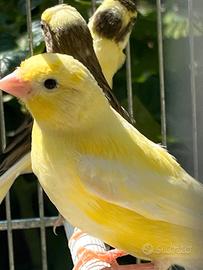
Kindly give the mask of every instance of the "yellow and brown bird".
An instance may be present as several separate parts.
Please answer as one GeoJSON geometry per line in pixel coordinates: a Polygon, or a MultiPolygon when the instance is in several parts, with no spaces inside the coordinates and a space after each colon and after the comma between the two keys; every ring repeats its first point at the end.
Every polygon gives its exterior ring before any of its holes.
{"type": "Polygon", "coordinates": [[[93,38],[94,48],[99,61],[106,79],[112,87],[112,81],[113,77],[116,72],[123,64],[125,60],[126,56],[123,51],[126,47],[134,24],[137,17],[137,5],[135,0],[105,0],[102,4],[96,11],[89,21],[88,26],[91,32],[93,38]]]}

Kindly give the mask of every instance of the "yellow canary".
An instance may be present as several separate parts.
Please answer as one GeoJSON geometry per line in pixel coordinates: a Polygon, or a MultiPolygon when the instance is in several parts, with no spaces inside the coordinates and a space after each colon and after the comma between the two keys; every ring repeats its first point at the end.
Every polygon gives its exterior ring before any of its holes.
{"type": "MultiPolygon", "coordinates": [[[[75,8],[65,4],[57,5],[46,10],[42,13],[41,24],[44,35],[46,47],[48,52],[61,53],[71,55],[85,65],[92,73],[96,80],[98,77],[102,88],[106,93],[113,107],[122,114],[125,113],[119,106],[108,85],[112,86],[112,77],[121,66],[125,59],[125,55],[123,51],[127,43],[133,25],[134,17],[137,15],[135,5],[131,0],[121,1],[109,0],[105,0],[92,18],[88,26],[83,18],[75,8]],[[90,30],[95,40],[94,45],[90,32],[90,30]],[[107,83],[101,71],[106,75],[107,83]],[[99,59],[101,67],[99,65],[96,55],[99,59]],[[105,33],[111,32],[110,36],[105,33]]],[[[28,127],[27,123],[24,128],[25,130],[24,134],[17,135],[8,147],[9,150],[0,158],[4,161],[0,165],[0,204],[3,199],[18,175],[31,171],[30,148],[30,139],[31,121],[28,127]]]]}
{"type": "Polygon", "coordinates": [[[106,242],[111,245],[138,257],[152,261],[157,269],[166,270],[171,265],[175,264],[183,266],[187,270],[202,270],[203,224],[203,186],[186,173],[170,154],[165,149],[149,140],[117,113],[109,104],[101,88],[89,71],[78,61],[70,56],[50,53],[35,56],[23,62],[17,70],[0,81],[0,88],[22,99],[34,118],[34,123],[32,135],[32,167],[46,193],[62,215],[74,225],[106,242]]]}

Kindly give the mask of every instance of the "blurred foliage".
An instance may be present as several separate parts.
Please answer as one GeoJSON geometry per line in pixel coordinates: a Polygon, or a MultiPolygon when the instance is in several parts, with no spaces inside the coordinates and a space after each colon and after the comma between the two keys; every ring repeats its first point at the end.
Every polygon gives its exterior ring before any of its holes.
{"type": "Polygon", "coordinates": [[[188,7],[188,1],[185,1],[169,0],[164,3],[163,7],[163,11],[165,11],[165,13],[163,17],[164,33],[165,37],[167,38],[171,38],[176,39],[185,38],[189,36],[190,31],[193,31],[193,35],[196,36],[201,36],[203,33],[203,20],[202,9],[197,10],[199,9],[194,4],[193,11],[190,15],[188,7]]]}
{"type": "MultiPolygon", "coordinates": [[[[136,121],[136,127],[149,138],[156,142],[160,142],[160,106],[158,66],[158,59],[156,15],[155,1],[150,0],[140,1],[139,8],[140,12],[131,37],[132,75],[134,112],[136,121]]],[[[0,70],[2,76],[6,75],[19,65],[22,60],[29,56],[27,31],[26,22],[26,11],[25,0],[0,0],[0,70]]],[[[27,218],[39,216],[38,208],[36,178],[33,175],[28,175],[17,180],[11,190],[12,210],[12,218],[27,218]]],[[[40,250],[40,231],[36,229],[31,230],[17,231],[14,234],[14,242],[16,270],[24,270],[28,269],[37,270],[41,269],[40,250]]],[[[52,233],[52,229],[47,229],[48,261],[48,270],[54,270],[58,269],[63,270],[72,268],[71,262],[67,255],[68,253],[67,244],[64,235],[60,230],[58,238],[52,233]]],[[[58,1],[48,0],[32,0],[32,24],[34,47],[34,53],[37,54],[44,51],[44,45],[40,27],[40,14],[47,8],[56,4],[58,1]]],[[[25,110],[22,104],[18,104],[17,100],[7,95],[4,95],[4,102],[6,126],[8,137],[12,136],[13,132],[23,120],[25,110]]],[[[124,66],[115,76],[114,85],[114,91],[120,102],[127,108],[126,77],[126,71],[124,66]]],[[[0,262],[0,269],[5,270],[9,269],[8,262],[8,253],[6,243],[6,233],[2,233],[0,240],[1,257],[0,262]]],[[[90,1],[84,0],[72,0],[67,2],[77,8],[87,20],[91,12],[91,5],[90,1]]],[[[48,198],[45,196],[45,212],[47,216],[57,215],[56,209],[48,202],[48,198]]],[[[5,209],[3,204],[0,208],[0,219],[5,219],[5,209]]],[[[167,24],[169,19],[165,19],[167,24]]]]}

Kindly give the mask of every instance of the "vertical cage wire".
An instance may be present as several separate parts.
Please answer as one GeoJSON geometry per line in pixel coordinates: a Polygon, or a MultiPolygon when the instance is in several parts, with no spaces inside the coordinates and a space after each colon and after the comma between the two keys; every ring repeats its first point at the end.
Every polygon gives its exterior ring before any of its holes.
{"type": "MultiPolygon", "coordinates": [[[[131,118],[133,119],[134,115],[133,104],[133,99],[132,82],[132,77],[131,62],[131,58],[130,43],[130,39],[126,47],[126,80],[127,96],[128,112],[131,118]]],[[[139,264],[141,262],[139,258],[136,258],[136,263],[139,264]]]]}
{"type": "Polygon", "coordinates": [[[131,117],[133,118],[133,101],[132,84],[132,80],[131,63],[131,58],[130,45],[130,41],[129,41],[126,48],[126,82],[127,90],[128,106],[128,111],[131,117]]]}
{"type": "Polygon", "coordinates": [[[6,197],[6,210],[7,228],[8,245],[9,263],[9,268],[10,270],[14,270],[15,269],[14,258],[14,252],[13,241],[12,224],[11,210],[10,199],[10,193],[9,191],[6,197]]]}
{"type": "MultiPolygon", "coordinates": [[[[48,269],[47,262],[47,255],[46,236],[46,232],[44,220],[44,206],[43,191],[41,187],[38,182],[38,205],[39,209],[40,225],[41,244],[41,248],[42,266],[42,270],[46,270],[48,269]]],[[[26,0],[26,6],[27,24],[28,40],[29,46],[29,50],[31,57],[33,54],[33,42],[32,25],[31,6],[31,2],[30,0],[26,0]]]]}
{"type": "Polygon", "coordinates": [[[193,146],[193,160],[194,172],[194,176],[197,180],[198,178],[198,150],[197,131],[197,121],[196,92],[195,73],[195,66],[194,47],[194,36],[193,21],[194,23],[193,14],[193,2],[192,0],[188,0],[188,9],[189,29],[189,35],[190,65],[190,87],[191,91],[192,111],[192,126],[193,146]]]}
{"type": "Polygon", "coordinates": [[[158,38],[158,46],[159,64],[159,68],[160,88],[160,92],[161,112],[161,126],[162,144],[165,146],[167,146],[167,139],[166,120],[166,114],[165,95],[165,91],[164,72],[164,66],[163,47],[163,38],[162,19],[162,9],[161,0],[156,0],[157,14],[157,28],[158,34],[157,32],[158,38]]]}
{"type": "MultiPolygon", "coordinates": [[[[7,193],[5,200],[6,211],[7,229],[8,248],[9,264],[9,269],[11,270],[15,270],[14,257],[13,237],[12,228],[12,220],[11,211],[10,196],[10,192],[7,193]]],[[[0,89],[0,137],[1,135],[0,142],[0,153],[3,153],[6,146],[6,137],[5,122],[4,117],[3,98],[2,92],[0,89]]],[[[1,76],[1,60],[0,62],[0,78],[1,76]]]]}
{"type": "MultiPolygon", "coordinates": [[[[10,191],[8,191],[8,192],[5,199],[6,214],[7,230],[8,248],[9,265],[9,269],[11,270],[15,270],[14,255],[13,239],[12,224],[11,208],[10,197],[10,191]]],[[[6,146],[6,136],[5,125],[4,114],[3,103],[2,92],[1,90],[0,103],[0,108],[1,106],[0,113],[0,117],[1,135],[1,148],[2,152],[3,152],[6,146]]]]}
{"type": "Polygon", "coordinates": [[[96,0],[91,0],[92,12],[93,14],[95,12],[96,8],[96,0]]]}
{"type": "Polygon", "coordinates": [[[47,262],[47,254],[46,237],[46,232],[44,220],[44,206],[43,191],[41,187],[38,182],[38,200],[39,210],[40,224],[41,242],[41,246],[42,264],[42,270],[46,270],[48,269],[47,262]]]}
{"type": "MultiPolygon", "coordinates": [[[[3,95],[1,89],[0,92],[0,153],[4,153],[3,152],[6,146],[6,139],[5,122],[4,117],[3,100],[3,95]]],[[[0,61],[0,79],[2,76],[2,68],[1,63],[2,65],[1,58],[0,61]]]]}
{"type": "MultiPolygon", "coordinates": [[[[162,18],[162,5],[161,0],[156,0],[157,16],[157,30],[158,46],[159,70],[160,90],[160,95],[161,115],[161,129],[162,145],[166,147],[167,147],[167,134],[166,117],[166,113],[165,94],[165,87],[164,68],[164,62],[163,43],[163,37],[162,18]]],[[[174,267],[170,267],[169,270],[172,270],[173,268],[174,267]]]]}
{"type": "Polygon", "coordinates": [[[32,23],[31,8],[31,2],[30,0],[26,0],[26,12],[27,22],[27,26],[28,40],[29,52],[32,57],[33,54],[33,42],[32,27],[32,23]]]}
{"type": "MultiPolygon", "coordinates": [[[[0,153],[4,153],[3,152],[6,146],[6,140],[5,123],[4,117],[3,100],[3,95],[1,89],[0,92],[0,153]]],[[[0,79],[1,77],[1,59],[0,61],[0,79]]]]}

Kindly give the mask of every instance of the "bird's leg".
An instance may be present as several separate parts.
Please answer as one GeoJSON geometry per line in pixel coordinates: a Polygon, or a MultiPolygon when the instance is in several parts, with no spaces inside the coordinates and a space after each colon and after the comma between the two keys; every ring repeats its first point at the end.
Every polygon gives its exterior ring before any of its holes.
{"type": "Polygon", "coordinates": [[[74,270],[78,270],[82,269],[84,270],[95,269],[100,270],[98,269],[109,270],[155,270],[154,265],[150,263],[145,263],[137,265],[119,265],[116,260],[117,258],[122,256],[127,255],[126,253],[117,249],[109,250],[105,250],[105,247],[101,241],[93,237],[92,237],[78,229],[76,229],[69,240],[69,246],[73,257],[74,265],[74,270]]]}
{"type": "Polygon", "coordinates": [[[74,270],[78,270],[82,268],[87,269],[91,265],[97,268],[102,269],[108,267],[108,268],[112,265],[118,265],[116,259],[117,258],[121,256],[126,255],[126,253],[122,251],[116,249],[112,250],[106,250],[104,243],[97,239],[85,233],[78,229],[75,229],[74,233],[72,235],[69,239],[69,245],[73,259],[74,263],[74,270]]]}

